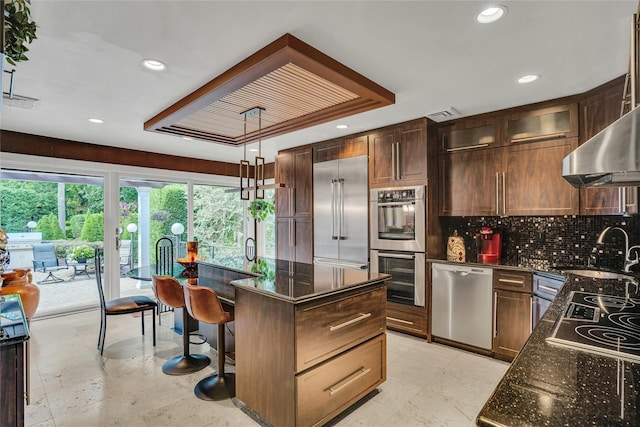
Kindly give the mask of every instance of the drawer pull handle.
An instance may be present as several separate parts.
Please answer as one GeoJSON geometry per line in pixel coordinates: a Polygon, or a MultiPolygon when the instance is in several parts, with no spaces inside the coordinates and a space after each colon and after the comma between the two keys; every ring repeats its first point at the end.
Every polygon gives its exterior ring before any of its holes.
{"type": "Polygon", "coordinates": [[[360,369],[339,382],[335,385],[328,388],[331,396],[332,396],[342,390],[346,387],[352,384],[370,372],[372,370],[369,368],[365,369],[361,367],[360,369]],[[337,387],[335,386],[341,382],[344,382],[337,387]]]}
{"type": "Polygon", "coordinates": [[[412,325],[415,323],[413,322],[404,320],[392,317],[387,316],[386,319],[389,320],[396,322],[405,324],[412,325]]]}
{"type": "Polygon", "coordinates": [[[368,313],[364,313],[355,318],[337,325],[333,326],[333,325],[329,327],[330,332],[340,329],[370,317],[371,317],[371,313],[370,312],[368,313]]]}
{"type": "Polygon", "coordinates": [[[554,294],[557,294],[558,290],[554,288],[549,287],[544,285],[538,285],[539,289],[544,289],[544,290],[554,294]]]}
{"type": "Polygon", "coordinates": [[[499,282],[515,284],[520,284],[520,285],[524,284],[524,280],[505,279],[504,279],[500,278],[498,280],[499,282]]]}

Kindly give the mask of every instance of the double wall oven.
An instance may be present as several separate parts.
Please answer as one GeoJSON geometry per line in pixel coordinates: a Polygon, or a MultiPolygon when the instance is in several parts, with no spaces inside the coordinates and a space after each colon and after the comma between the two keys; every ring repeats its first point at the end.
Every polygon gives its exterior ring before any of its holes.
{"type": "Polygon", "coordinates": [[[371,271],[389,274],[393,277],[387,284],[387,297],[388,301],[406,305],[425,307],[425,233],[426,213],[425,186],[416,187],[408,187],[371,190],[370,199],[371,203],[370,240],[372,250],[370,256],[371,271]]]}

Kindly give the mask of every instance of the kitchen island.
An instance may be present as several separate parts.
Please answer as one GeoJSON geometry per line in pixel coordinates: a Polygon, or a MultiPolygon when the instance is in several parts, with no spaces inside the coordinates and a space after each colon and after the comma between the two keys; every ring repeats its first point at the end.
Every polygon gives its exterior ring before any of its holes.
{"type": "MultiPolygon", "coordinates": [[[[276,260],[261,260],[256,264],[249,266],[248,272],[262,276],[235,280],[230,283],[234,288],[236,371],[236,397],[239,405],[244,405],[259,418],[277,427],[317,425],[325,423],[371,392],[386,379],[386,281],[391,277],[385,274],[276,260]]],[[[213,268],[210,264],[199,268],[213,268]]]]}
{"type": "MultiPolygon", "coordinates": [[[[574,291],[616,296],[613,300],[617,303],[621,301],[623,306],[640,303],[640,294],[635,284],[626,287],[626,281],[610,280],[598,280],[566,274],[567,280],[555,299],[477,417],[477,424],[483,426],[545,426],[580,425],[635,426],[640,425],[640,364],[629,361],[629,354],[620,358],[610,357],[576,348],[564,347],[549,343],[547,339],[554,331],[556,320],[565,311],[574,291]],[[630,298],[626,297],[627,288],[632,292],[630,298]]],[[[617,310],[621,306],[600,302],[603,312],[617,310]]],[[[628,341],[629,346],[634,347],[637,354],[640,337],[635,337],[636,342],[628,341]]],[[[640,322],[630,319],[637,326],[640,322]]]]}

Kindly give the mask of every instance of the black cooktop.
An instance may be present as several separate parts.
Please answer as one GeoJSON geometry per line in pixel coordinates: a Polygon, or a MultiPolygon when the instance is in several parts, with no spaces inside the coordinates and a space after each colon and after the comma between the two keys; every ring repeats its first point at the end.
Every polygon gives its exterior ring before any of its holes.
{"type": "Polygon", "coordinates": [[[552,335],[546,339],[551,344],[581,350],[601,355],[614,357],[634,362],[640,362],[640,296],[635,298],[574,291],[570,296],[570,301],[563,313],[557,320],[552,335]]]}

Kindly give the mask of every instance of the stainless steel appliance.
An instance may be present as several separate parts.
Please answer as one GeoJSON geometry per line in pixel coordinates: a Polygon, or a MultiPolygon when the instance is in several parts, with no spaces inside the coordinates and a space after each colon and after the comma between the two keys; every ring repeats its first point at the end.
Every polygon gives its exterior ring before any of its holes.
{"type": "Polygon", "coordinates": [[[423,307],[425,306],[425,253],[413,253],[371,250],[371,271],[381,273],[391,274],[392,278],[387,283],[387,300],[392,302],[423,307]]]}
{"type": "Polygon", "coordinates": [[[371,230],[370,235],[372,248],[377,249],[413,252],[425,252],[425,221],[426,217],[425,186],[386,189],[377,189],[371,190],[371,230]]]}
{"type": "Polygon", "coordinates": [[[368,159],[366,155],[317,163],[313,165],[314,195],[314,263],[330,264],[349,268],[368,269],[368,243],[367,239],[368,227],[368,191],[368,159]]]}
{"type": "MultiPolygon", "coordinates": [[[[633,362],[640,362],[640,298],[628,298],[624,296],[619,296],[573,291],[570,295],[570,299],[565,310],[558,319],[551,335],[547,340],[551,344],[596,354],[613,357],[633,362]]],[[[636,286],[634,282],[626,285],[636,286]]]]}
{"type": "Polygon", "coordinates": [[[492,293],[493,270],[489,268],[480,268],[457,265],[432,263],[432,335],[438,337],[470,345],[491,351],[492,345],[493,304],[492,293]]]}
{"type": "Polygon", "coordinates": [[[538,271],[534,271],[533,280],[533,299],[532,324],[534,328],[538,324],[565,281],[565,277],[545,272],[538,271]]]}
{"type": "Polygon", "coordinates": [[[42,232],[22,232],[20,233],[7,233],[7,242],[6,249],[10,254],[10,262],[8,267],[9,269],[22,268],[33,268],[33,258],[32,245],[42,242],[42,232]]]}

